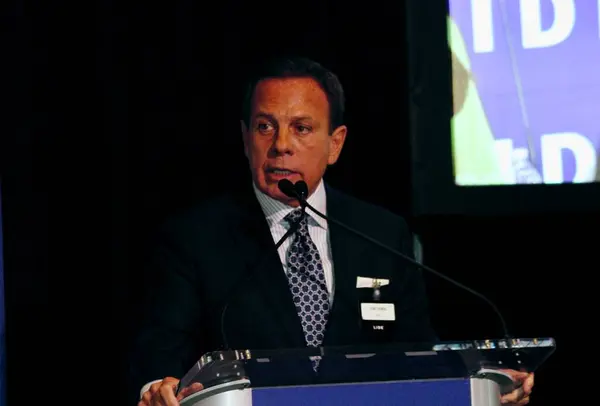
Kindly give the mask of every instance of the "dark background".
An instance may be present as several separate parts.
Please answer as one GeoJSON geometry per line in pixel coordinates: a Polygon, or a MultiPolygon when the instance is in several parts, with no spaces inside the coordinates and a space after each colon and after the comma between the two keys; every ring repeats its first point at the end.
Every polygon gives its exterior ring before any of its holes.
{"type": "MultiPolygon", "coordinates": [[[[65,7],[54,2],[4,3],[7,35],[3,41],[7,61],[3,66],[5,119],[1,151],[5,250],[9,405],[28,404],[27,398],[48,384],[49,395],[69,404],[80,390],[88,403],[124,404],[123,363],[139,286],[145,279],[139,266],[151,231],[168,215],[210,195],[247,180],[239,130],[240,86],[245,66],[252,61],[280,51],[295,51],[316,59],[337,72],[347,91],[349,138],[338,165],[327,174],[327,181],[339,188],[404,215],[423,240],[426,263],[483,292],[499,305],[514,335],[521,337],[553,336],[559,342],[557,351],[538,373],[532,405],[557,404],[560,397],[572,404],[587,393],[589,379],[581,369],[593,362],[594,287],[592,275],[597,269],[599,214],[571,214],[411,217],[411,172],[403,2],[385,2],[369,9],[366,4],[335,1],[266,4],[262,2],[204,4],[188,0],[175,3],[151,4],[108,1],[65,7]]],[[[428,275],[433,318],[442,339],[498,338],[502,333],[497,320],[486,303],[428,275]]]]}

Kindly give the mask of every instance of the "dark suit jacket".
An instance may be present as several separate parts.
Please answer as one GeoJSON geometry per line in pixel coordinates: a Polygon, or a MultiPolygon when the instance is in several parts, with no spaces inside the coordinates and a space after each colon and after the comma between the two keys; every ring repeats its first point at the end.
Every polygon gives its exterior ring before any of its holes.
{"type": "MultiPolygon", "coordinates": [[[[305,347],[304,336],[267,222],[254,195],[250,192],[234,196],[215,199],[170,221],[162,233],[148,275],[152,283],[132,352],[131,373],[134,392],[149,381],[167,376],[181,377],[204,352],[222,349],[221,316],[223,307],[228,303],[224,326],[229,346],[236,349],[272,349],[305,347]]],[[[396,319],[393,340],[400,342],[418,342],[434,340],[435,336],[430,325],[424,285],[420,271],[378,247],[330,223],[329,229],[333,263],[335,294],[323,346],[369,344],[360,327],[359,296],[365,290],[356,288],[357,276],[390,278],[390,284],[382,288],[383,299],[395,301],[396,319]]],[[[411,256],[412,240],[406,224],[402,218],[385,210],[350,197],[327,186],[327,214],[374,238],[411,256]]]]}

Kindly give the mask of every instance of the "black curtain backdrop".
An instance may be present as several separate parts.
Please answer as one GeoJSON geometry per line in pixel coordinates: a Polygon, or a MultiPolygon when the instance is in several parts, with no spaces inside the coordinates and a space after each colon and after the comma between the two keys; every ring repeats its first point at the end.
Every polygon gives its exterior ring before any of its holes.
{"type": "MultiPolygon", "coordinates": [[[[240,85],[248,63],[280,51],[297,52],[316,59],[336,71],[347,90],[349,138],[340,162],[327,175],[327,181],[341,189],[402,214],[423,238],[425,262],[491,297],[505,315],[513,334],[519,337],[555,336],[559,350],[538,373],[532,405],[548,405],[561,397],[572,402],[589,391],[582,368],[594,360],[592,327],[595,316],[593,273],[599,269],[597,258],[599,215],[411,218],[410,213],[410,162],[403,2],[355,3],[330,0],[294,4],[254,2],[209,4],[188,0],[171,3],[133,3],[106,1],[64,8],[52,2],[7,4],[7,41],[5,130],[2,140],[2,186],[5,251],[9,384],[9,404],[26,404],[29,396],[47,386],[49,396],[68,402],[81,392],[86,402],[125,405],[123,378],[129,336],[144,275],[140,265],[150,233],[165,217],[211,195],[248,180],[239,131],[240,85]]],[[[434,322],[443,339],[475,339],[501,336],[500,324],[487,304],[434,277],[427,276],[434,322]]]]}

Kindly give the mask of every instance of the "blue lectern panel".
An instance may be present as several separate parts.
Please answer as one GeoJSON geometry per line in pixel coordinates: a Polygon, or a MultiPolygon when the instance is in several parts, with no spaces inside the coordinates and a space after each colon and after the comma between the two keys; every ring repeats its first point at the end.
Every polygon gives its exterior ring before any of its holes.
{"type": "Polygon", "coordinates": [[[368,384],[345,384],[314,386],[259,388],[253,389],[253,406],[312,406],[320,404],[331,406],[356,406],[361,405],[376,406],[409,405],[428,406],[466,406],[471,404],[470,389],[470,383],[468,379],[451,379],[435,381],[409,381],[368,384]]]}

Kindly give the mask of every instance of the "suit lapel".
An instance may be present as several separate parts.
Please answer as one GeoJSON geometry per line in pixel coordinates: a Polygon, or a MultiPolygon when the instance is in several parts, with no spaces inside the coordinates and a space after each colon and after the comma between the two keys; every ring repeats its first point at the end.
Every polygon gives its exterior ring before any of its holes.
{"type": "MultiPolygon", "coordinates": [[[[324,342],[325,346],[357,343],[360,339],[358,300],[359,298],[356,287],[356,277],[359,273],[361,261],[363,245],[357,244],[356,237],[335,224],[329,223],[329,235],[333,262],[334,278],[334,303],[330,315],[324,342]]],[[[344,223],[348,222],[352,217],[351,209],[344,206],[343,202],[337,192],[328,188],[327,201],[327,212],[329,216],[344,223]]]]}
{"type": "Polygon", "coordinates": [[[256,281],[255,285],[259,289],[268,307],[267,311],[272,312],[276,325],[268,327],[274,331],[280,331],[285,338],[285,345],[292,347],[300,347],[305,345],[304,335],[297,314],[289,288],[287,279],[284,272],[267,222],[258,202],[251,193],[237,197],[240,209],[240,216],[237,223],[233,225],[233,234],[237,250],[245,264],[246,271],[249,277],[256,281]]]}

